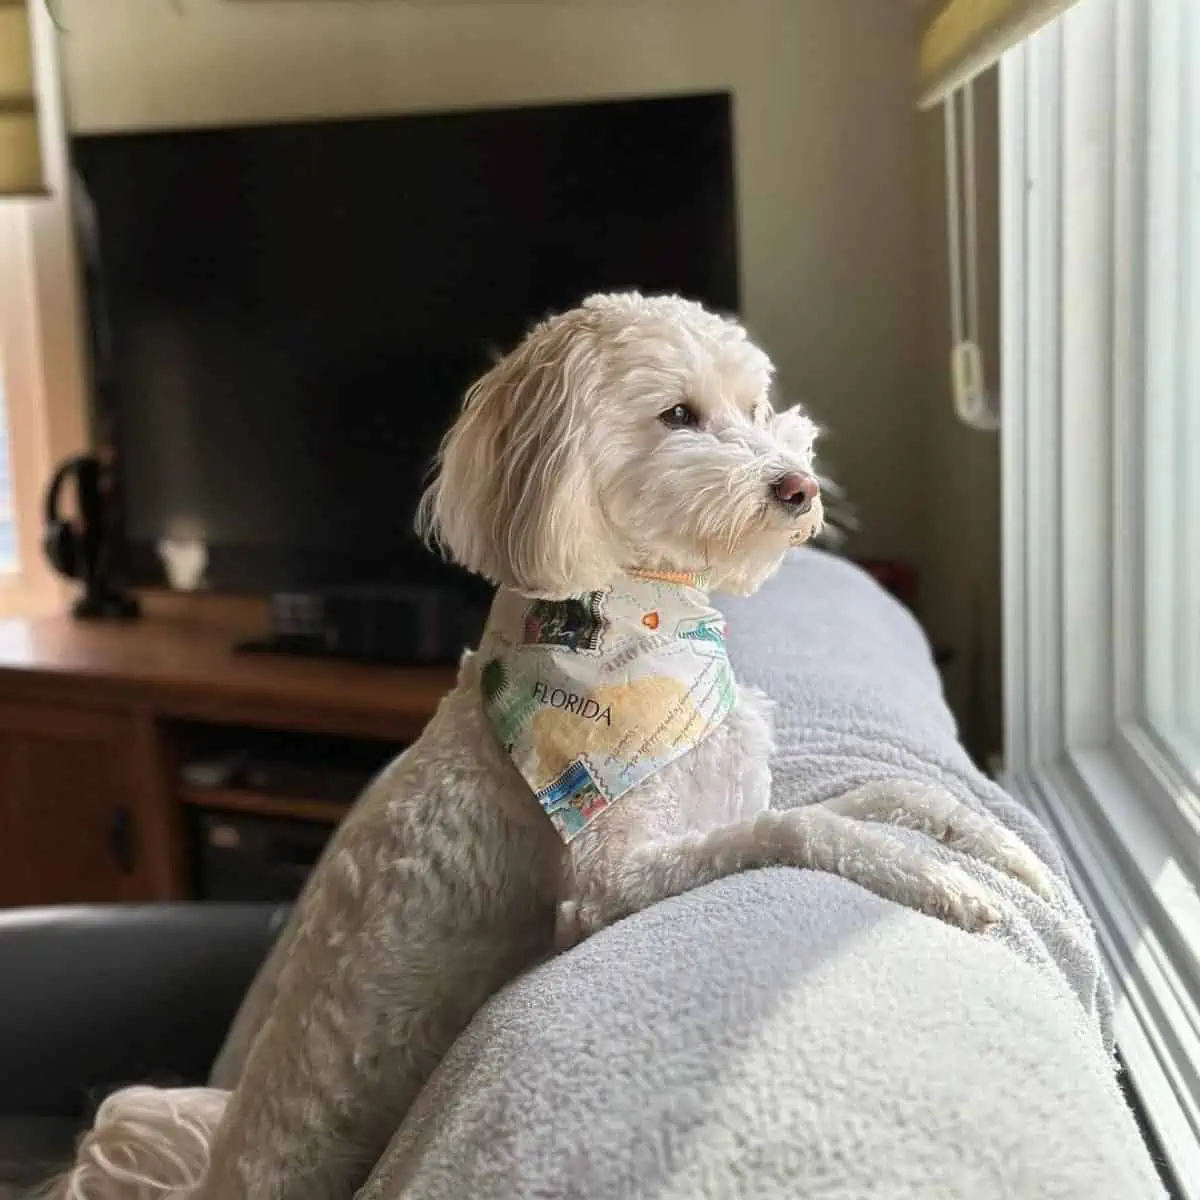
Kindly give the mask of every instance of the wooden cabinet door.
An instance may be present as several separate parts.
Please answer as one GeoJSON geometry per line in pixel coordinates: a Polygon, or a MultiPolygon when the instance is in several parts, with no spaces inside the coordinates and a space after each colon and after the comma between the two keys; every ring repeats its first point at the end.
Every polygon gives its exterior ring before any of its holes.
{"type": "Polygon", "coordinates": [[[124,714],[95,712],[55,706],[0,705],[0,905],[81,903],[139,900],[151,897],[136,826],[139,809],[132,719],[124,714]]]}

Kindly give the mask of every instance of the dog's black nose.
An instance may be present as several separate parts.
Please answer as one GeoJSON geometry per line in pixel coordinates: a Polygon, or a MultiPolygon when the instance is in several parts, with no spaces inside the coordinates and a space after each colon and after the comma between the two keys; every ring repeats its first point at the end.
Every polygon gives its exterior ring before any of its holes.
{"type": "Polygon", "coordinates": [[[798,472],[790,472],[773,483],[771,489],[775,498],[798,514],[807,513],[820,492],[818,482],[809,474],[798,472]]]}

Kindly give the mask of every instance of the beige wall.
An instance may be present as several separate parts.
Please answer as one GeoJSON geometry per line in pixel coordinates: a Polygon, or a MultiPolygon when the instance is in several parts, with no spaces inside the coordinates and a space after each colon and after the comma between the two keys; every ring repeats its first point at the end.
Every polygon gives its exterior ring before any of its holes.
{"type": "Polygon", "coordinates": [[[76,129],[90,130],[417,109],[726,87],[735,91],[745,309],[751,326],[777,359],[786,390],[806,400],[835,433],[827,445],[831,461],[864,511],[862,552],[919,556],[922,424],[928,408],[919,392],[921,357],[917,126],[911,106],[911,16],[906,5],[881,0],[434,0],[58,0],[69,106],[76,129]]]}

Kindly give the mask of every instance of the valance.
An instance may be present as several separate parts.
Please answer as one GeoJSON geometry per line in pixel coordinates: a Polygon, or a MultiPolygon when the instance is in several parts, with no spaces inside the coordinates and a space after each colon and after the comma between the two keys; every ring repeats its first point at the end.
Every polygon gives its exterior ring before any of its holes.
{"type": "Polygon", "coordinates": [[[27,0],[0,0],[0,196],[35,195],[45,191],[33,66],[31,35],[27,0]]]}
{"type": "Polygon", "coordinates": [[[1034,32],[1070,6],[1076,0],[927,0],[919,5],[918,104],[922,109],[931,107],[998,60],[1004,52],[1034,32]]]}

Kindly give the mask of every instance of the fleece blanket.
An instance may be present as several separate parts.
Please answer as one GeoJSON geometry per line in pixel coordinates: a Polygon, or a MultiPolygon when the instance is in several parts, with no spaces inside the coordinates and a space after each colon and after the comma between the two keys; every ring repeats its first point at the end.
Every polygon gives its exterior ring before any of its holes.
{"type": "Polygon", "coordinates": [[[934,779],[1018,832],[1057,874],[1061,894],[1049,903],[977,862],[959,864],[984,878],[1003,906],[1003,923],[988,935],[970,935],[880,899],[834,876],[799,870],[758,871],[725,880],[638,914],[517,980],[484,1008],[441,1066],[361,1193],[360,1200],[567,1198],[594,1200],[803,1197],[831,1200],[983,1200],[987,1198],[1133,1200],[1164,1195],[1114,1079],[1109,993],[1089,923],[1067,884],[1057,847],[1037,820],[976,770],[959,744],[927,643],[911,616],[856,568],[815,550],[801,550],[755,598],[725,602],[733,663],[743,681],[761,687],[778,700],[774,805],[812,804],[873,778],[934,779]]]}

